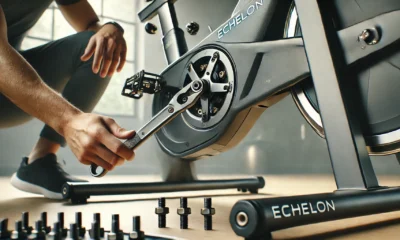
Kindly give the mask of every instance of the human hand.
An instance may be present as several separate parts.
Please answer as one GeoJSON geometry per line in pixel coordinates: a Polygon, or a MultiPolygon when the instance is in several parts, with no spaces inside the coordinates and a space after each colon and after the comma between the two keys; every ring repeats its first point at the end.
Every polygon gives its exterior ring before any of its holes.
{"type": "Polygon", "coordinates": [[[89,165],[93,163],[109,171],[115,167],[123,164],[125,160],[133,160],[135,155],[133,151],[123,144],[119,139],[127,139],[131,138],[136,134],[135,131],[128,131],[120,127],[113,119],[94,114],[82,113],[75,117],[65,125],[63,134],[69,146],[78,159],[82,164],[89,165]]]}
{"type": "Polygon", "coordinates": [[[81,57],[81,61],[87,61],[94,55],[92,70],[96,74],[100,73],[100,77],[112,76],[116,70],[119,72],[121,71],[126,61],[127,49],[126,42],[121,31],[115,26],[111,24],[106,24],[99,29],[96,34],[91,37],[83,55],[81,57]]]}

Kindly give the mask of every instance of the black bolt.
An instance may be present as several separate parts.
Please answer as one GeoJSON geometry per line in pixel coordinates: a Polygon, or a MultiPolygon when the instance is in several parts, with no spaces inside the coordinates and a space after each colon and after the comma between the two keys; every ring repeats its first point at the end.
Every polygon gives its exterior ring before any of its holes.
{"type": "Polygon", "coordinates": [[[117,214],[113,214],[112,217],[112,222],[111,233],[114,233],[116,235],[116,239],[119,240],[123,240],[124,238],[123,232],[120,229],[120,224],[119,215],[117,214]]]}
{"type": "Polygon", "coordinates": [[[94,222],[98,222],[100,234],[100,238],[101,236],[103,239],[104,235],[104,228],[101,228],[101,217],[100,213],[95,213],[94,216],[94,222]]]}
{"type": "Polygon", "coordinates": [[[65,238],[65,236],[66,238],[68,234],[68,230],[65,228],[64,227],[64,214],[63,212],[59,212],[58,215],[58,221],[60,225],[60,228],[61,236],[65,238]]]}
{"type": "Polygon", "coordinates": [[[27,236],[25,229],[24,231],[22,225],[22,221],[16,221],[15,224],[15,229],[12,233],[12,237],[10,238],[20,240],[24,240],[28,237],[27,236]]]}
{"type": "Polygon", "coordinates": [[[91,224],[90,234],[89,232],[91,239],[96,240],[100,240],[100,227],[99,222],[96,222],[96,221],[91,224]]]}
{"type": "Polygon", "coordinates": [[[82,213],[80,212],[76,212],[75,217],[75,222],[77,226],[79,235],[82,238],[84,238],[86,231],[86,230],[82,225],[82,213]]]}
{"type": "Polygon", "coordinates": [[[51,227],[49,226],[47,226],[47,212],[42,212],[41,215],[41,220],[43,225],[43,229],[46,233],[47,234],[51,232],[51,227]]]}
{"type": "Polygon", "coordinates": [[[35,222],[35,228],[37,228],[33,231],[32,231],[35,235],[36,233],[36,238],[34,238],[38,240],[45,239],[46,239],[46,234],[44,230],[43,229],[43,225],[41,220],[39,220],[35,222]]]}
{"type": "Polygon", "coordinates": [[[78,228],[76,223],[72,223],[71,225],[70,223],[69,235],[69,239],[74,240],[79,240],[79,233],[78,228]]]}
{"type": "Polygon", "coordinates": [[[11,234],[11,233],[8,229],[8,219],[6,218],[7,219],[2,219],[0,222],[0,239],[6,239],[10,238],[11,234]]]}
{"type": "Polygon", "coordinates": [[[129,240],[143,240],[145,236],[143,231],[141,231],[141,221],[140,216],[134,216],[132,219],[132,231],[129,235],[129,240]]]}
{"type": "Polygon", "coordinates": [[[167,206],[166,208],[165,198],[159,198],[158,201],[158,206],[155,210],[155,212],[158,216],[158,224],[159,228],[165,228],[166,226],[166,214],[170,213],[169,212],[169,208],[167,206]]]}
{"type": "Polygon", "coordinates": [[[212,199],[210,198],[204,198],[204,208],[201,209],[201,213],[204,217],[204,229],[207,230],[212,230],[212,215],[216,214],[215,213],[215,209],[213,208],[212,207],[212,199]]]}
{"type": "Polygon", "coordinates": [[[53,240],[62,240],[60,225],[60,223],[59,222],[55,222],[53,226],[52,232],[50,233],[50,237],[51,236],[53,240]]]}
{"type": "Polygon", "coordinates": [[[31,233],[33,229],[30,225],[29,227],[29,212],[23,212],[22,215],[22,222],[23,228],[27,233],[28,235],[31,234],[31,233]]]}
{"type": "Polygon", "coordinates": [[[199,24],[195,22],[191,21],[193,22],[191,22],[186,25],[186,29],[189,34],[192,35],[196,35],[198,32],[200,28],[199,24]]]}
{"type": "Polygon", "coordinates": [[[180,208],[177,209],[178,216],[179,214],[180,216],[180,228],[183,229],[188,229],[188,215],[191,214],[191,210],[192,209],[188,208],[187,198],[185,197],[181,197],[180,200],[180,208]]]}
{"type": "Polygon", "coordinates": [[[156,25],[153,24],[149,22],[145,25],[145,31],[149,34],[155,34],[157,31],[158,30],[156,25]]]}

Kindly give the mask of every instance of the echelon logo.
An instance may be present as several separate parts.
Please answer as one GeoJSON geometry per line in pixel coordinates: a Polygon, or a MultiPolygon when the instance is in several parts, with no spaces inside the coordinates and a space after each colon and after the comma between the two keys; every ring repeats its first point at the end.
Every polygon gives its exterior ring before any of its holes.
{"type": "Polygon", "coordinates": [[[335,211],[335,205],[333,200],[326,200],[324,201],[318,201],[313,203],[309,202],[307,202],[296,204],[289,204],[273,206],[271,208],[275,219],[276,218],[287,218],[297,216],[315,214],[321,214],[326,212],[335,211]]]}
{"type": "Polygon", "coordinates": [[[229,20],[227,24],[226,24],[218,30],[218,38],[220,39],[223,37],[233,29],[239,25],[244,21],[250,16],[254,14],[259,8],[263,6],[264,2],[264,0],[257,0],[256,2],[248,7],[247,10],[241,13],[240,13],[235,17],[229,20]]]}

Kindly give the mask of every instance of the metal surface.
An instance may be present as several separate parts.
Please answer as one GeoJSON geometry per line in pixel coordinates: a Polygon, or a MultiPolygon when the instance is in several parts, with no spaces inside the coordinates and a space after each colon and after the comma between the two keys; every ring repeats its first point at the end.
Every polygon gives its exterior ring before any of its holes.
{"type": "MultiPolygon", "coordinates": [[[[129,149],[133,150],[140,146],[140,145],[152,135],[159,130],[178,115],[187,109],[194,105],[204,91],[205,87],[203,81],[196,79],[176,93],[167,106],[156,115],[147,123],[143,127],[138,130],[136,135],[132,138],[125,141],[124,143],[129,149]],[[182,101],[183,97],[186,101],[182,101]]],[[[105,176],[108,171],[93,163],[92,163],[90,167],[90,171],[92,176],[97,177],[101,177],[105,176]]]]}
{"type": "Polygon", "coordinates": [[[400,188],[382,188],[382,189],[366,191],[339,191],[332,193],[327,193],[297,196],[268,198],[248,200],[242,200],[236,203],[233,207],[230,214],[230,220],[231,226],[237,235],[247,238],[255,237],[268,236],[272,231],[321,222],[330,221],[374,214],[400,210],[400,188]],[[248,216],[247,220],[241,219],[237,216],[248,216]]]}
{"type": "Polygon", "coordinates": [[[329,13],[326,11],[321,15],[319,6],[317,0],[307,1],[295,0],[298,15],[300,21],[305,48],[319,104],[331,161],[338,189],[355,188],[361,189],[378,187],[379,185],[370,159],[367,150],[364,138],[359,125],[359,115],[352,103],[357,103],[357,99],[344,91],[346,80],[343,68],[345,64],[341,52],[343,51],[339,46],[336,32],[330,19],[329,13]]]}
{"type": "Polygon", "coordinates": [[[163,192],[193,191],[227,189],[246,189],[253,193],[257,192],[261,188],[265,187],[265,180],[261,177],[256,177],[252,178],[235,179],[219,180],[201,180],[190,182],[172,182],[130,183],[100,183],[96,184],[90,183],[66,183],[63,187],[63,191],[62,191],[64,199],[71,199],[72,203],[83,202],[91,196],[115,195],[130,194],[158,193],[163,192]]]}

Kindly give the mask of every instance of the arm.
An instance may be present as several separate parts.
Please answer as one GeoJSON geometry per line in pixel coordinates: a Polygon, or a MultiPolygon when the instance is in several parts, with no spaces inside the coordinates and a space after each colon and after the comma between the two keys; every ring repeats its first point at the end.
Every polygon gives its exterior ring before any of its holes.
{"type": "Polygon", "coordinates": [[[114,166],[119,165],[126,159],[132,159],[135,154],[116,138],[131,138],[135,133],[132,131],[127,131],[118,126],[111,118],[104,117],[93,114],[88,114],[84,113],[69,103],[44,83],[36,72],[23,57],[10,46],[7,39],[7,28],[6,21],[3,10],[0,5],[0,93],[4,95],[25,112],[45,122],[59,133],[64,136],[73,153],[77,156],[80,162],[86,164],[94,163],[108,170],[112,170],[114,166]]]}
{"type": "Polygon", "coordinates": [[[50,88],[43,82],[35,71],[9,44],[7,38],[7,28],[6,21],[3,10],[0,7],[0,27],[1,31],[0,42],[0,92],[12,101],[16,105],[29,114],[47,123],[54,129],[62,135],[64,131],[63,126],[71,119],[82,113],[81,111],[70,104],[66,101],[57,93],[50,88]]]}
{"type": "Polygon", "coordinates": [[[123,33],[116,27],[110,24],[101,26],[101,25],[97,16],[90,4],[85,0],[58,0],[59,7],[64,17],[75,30],[79,32],[89,30],[97,32],[90,40],[84,54],[81,58],[82,61],[87,61],[94,55],[93,65],[92,68],[94,73],[100,73],[101,77],[112,76],[116,70],[120,72],[125,64],[126,58],[127,48],[123,33]]]}

